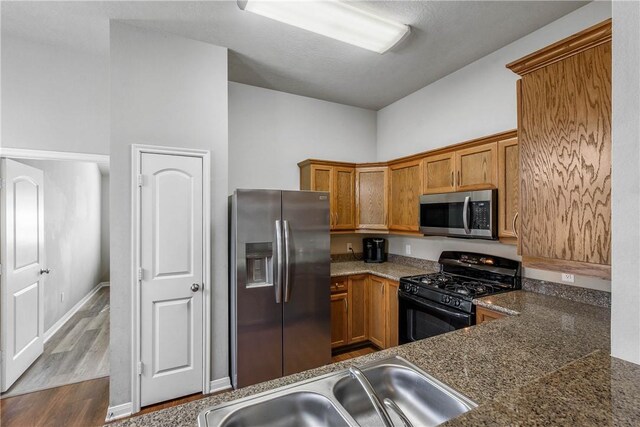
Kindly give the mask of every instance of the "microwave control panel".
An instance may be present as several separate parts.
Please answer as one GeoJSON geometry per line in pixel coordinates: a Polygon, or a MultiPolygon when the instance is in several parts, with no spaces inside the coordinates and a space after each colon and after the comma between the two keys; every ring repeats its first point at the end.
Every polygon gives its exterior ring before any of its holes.
{"type": "Polygon", "coordinates": [[[471,228],[474,229],[486,230],[490,229],[491,218],[490,205],[489,201],[484,201],[480,202],[471,202],[471,228]]]}

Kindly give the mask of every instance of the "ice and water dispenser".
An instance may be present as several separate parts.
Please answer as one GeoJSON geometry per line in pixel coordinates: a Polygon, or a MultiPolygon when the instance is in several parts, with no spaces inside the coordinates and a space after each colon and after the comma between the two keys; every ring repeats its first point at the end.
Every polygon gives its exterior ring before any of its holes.
{"type": "Polygon", "coordinates": [[[272,242],[261,242],[257,243],[246,243],[245,247],[246,261],[246,287],[249,288],[269,286],[273,286],[273,259],[272,242]]]}

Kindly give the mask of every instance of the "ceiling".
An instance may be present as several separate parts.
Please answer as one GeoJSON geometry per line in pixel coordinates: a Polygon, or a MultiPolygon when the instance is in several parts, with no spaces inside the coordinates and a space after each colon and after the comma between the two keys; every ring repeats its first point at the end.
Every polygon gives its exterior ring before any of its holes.
{"type": "Polygon", "coordinates": [[[582,6],[588,2],[566,1],[361,1],[356,4],[413,27],[411,35],[393,50],[381,55],[240,10],[234,1],[140,1],[2,2],[2,33],[38,42],[66,47],[100,55],[109,55],[109,19],[125,20],[136,26],[164,31],[229,48],[229,80],[247,84],[375,110],[379,109],[500,48],[582,6]]]}

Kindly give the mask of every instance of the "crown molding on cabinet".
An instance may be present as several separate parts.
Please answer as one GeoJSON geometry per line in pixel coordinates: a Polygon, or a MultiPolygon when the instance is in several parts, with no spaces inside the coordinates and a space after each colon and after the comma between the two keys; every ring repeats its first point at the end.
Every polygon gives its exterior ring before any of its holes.
{"type": "Polygon", "coordinates": [[[612,40],[612,20],[608,19],[571,36],[557,42],[510,63],[505,66],[518,75],[522,76],[561,60],[612,40]]]}

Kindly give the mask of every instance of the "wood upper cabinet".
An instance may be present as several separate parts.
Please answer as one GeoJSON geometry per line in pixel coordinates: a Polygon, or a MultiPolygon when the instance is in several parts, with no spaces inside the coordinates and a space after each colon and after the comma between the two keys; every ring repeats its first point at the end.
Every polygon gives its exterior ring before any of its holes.
{"type": "Polygon", "coordinates": [[[499,190],[498,195],[498,222],[499,228],[498,233],[500,238],[518,238],[517,228],[518,222],[519,188],[520,182],[519,167],[518,138],[511,138],[498,142],[498,167],[499,175],[498,186],[499,190]]]}
{"type": "Polygon", "coordinates": [[[386,312],[385,314],[386,301],[385,297],[386,293],[386,283],[385,279],[374,276],[370,276],[368,289],[369,321],[369,341],[380,348],[385,348],[386,344],[386,312]]]}
{"type": "Polygon", "coordinates": [[[348,344],[348,295],[345,291],[344,293],[331,294],[331,347],[333,348],[342,346],[348,344]]]}
{"type": "Polygon", "coordinates": [[[611,21],[608,20],[513,63],[507,66],[522,76],[520,88],[519,151],[521,181],[519,199],[519,238],[524,264],[532,267],[609,278],[611,258],[611,21]]]}
{"type": "Polygon", "coordinates": [[[447,153],[428,156],[423,159],[423,171],[424,175],[423,190],[423,194],[429,194],[451,192],[455,191],[455,152],[452,151],[447,153]]]}
{"type": "Polygon", "coordinates": [[[338,230],[353,230],[355,226],[355,169],[347,167],[333,167],[333,176],[334,184],[332,189],[333,209],[333,214],[335,217],[333,225],[333,229],[338,230]]]}
{"type": "Polygon", "coordinates": [[[415,160],[401,163],[393,164],[389,167],[390,173],[390,204],[389,208],[390,212],[389,227],[392,230],[407,231],[419,231],[419,198],[422,193],[422,164],[421,160],[415,160]]]}
{"type": "Polygon", "coordinates": [[[356,216],[357,228],[362,229],[377,229],[384,230],[388,228],[388,212],[389,202],[388,198],[389,188],[389,167],[364,167],[356,169],[356,216]]]}
{"type": "Polygon", "coordinates": [[[348,338],[349,344],[365,341],[368,339],[367,294],[367,290],[368,275],[359,275],[355,276],[350,276],[348,280],[348,338]]]}
{"type": "Polygon", "coordinates": [[[352,164],[336,163],[331,163],[323,161],[307,160],[298,164],[300,168],[300,190],[325,191],[330,193],[330,226],[331,230],[351,230],[355,229],[355,168],[352,164]]]}
{"type": "Polygon", "coordinates": [[[495,142],[461,150],[455,151],[456,185],[456,191],[469,191],[496,188],[498,184],[497,151],[497,144],[495,142]]]}
{"type": "Polygon", "coordinates": [[[505,314],[481,307],[476,307],[476,324],[480,324],[485,322],[499,319],[505,317],[505,314]]]}
{"type": "Polygon", "coordinates": [[[396,281],[386,280],[385,311],[386,316],[385,333],[385,347],[387,348],[397,346],[399,342],[399,333],[398,326],[399,328],[398,315],[398,295],[399,283],[396,281]]]}

